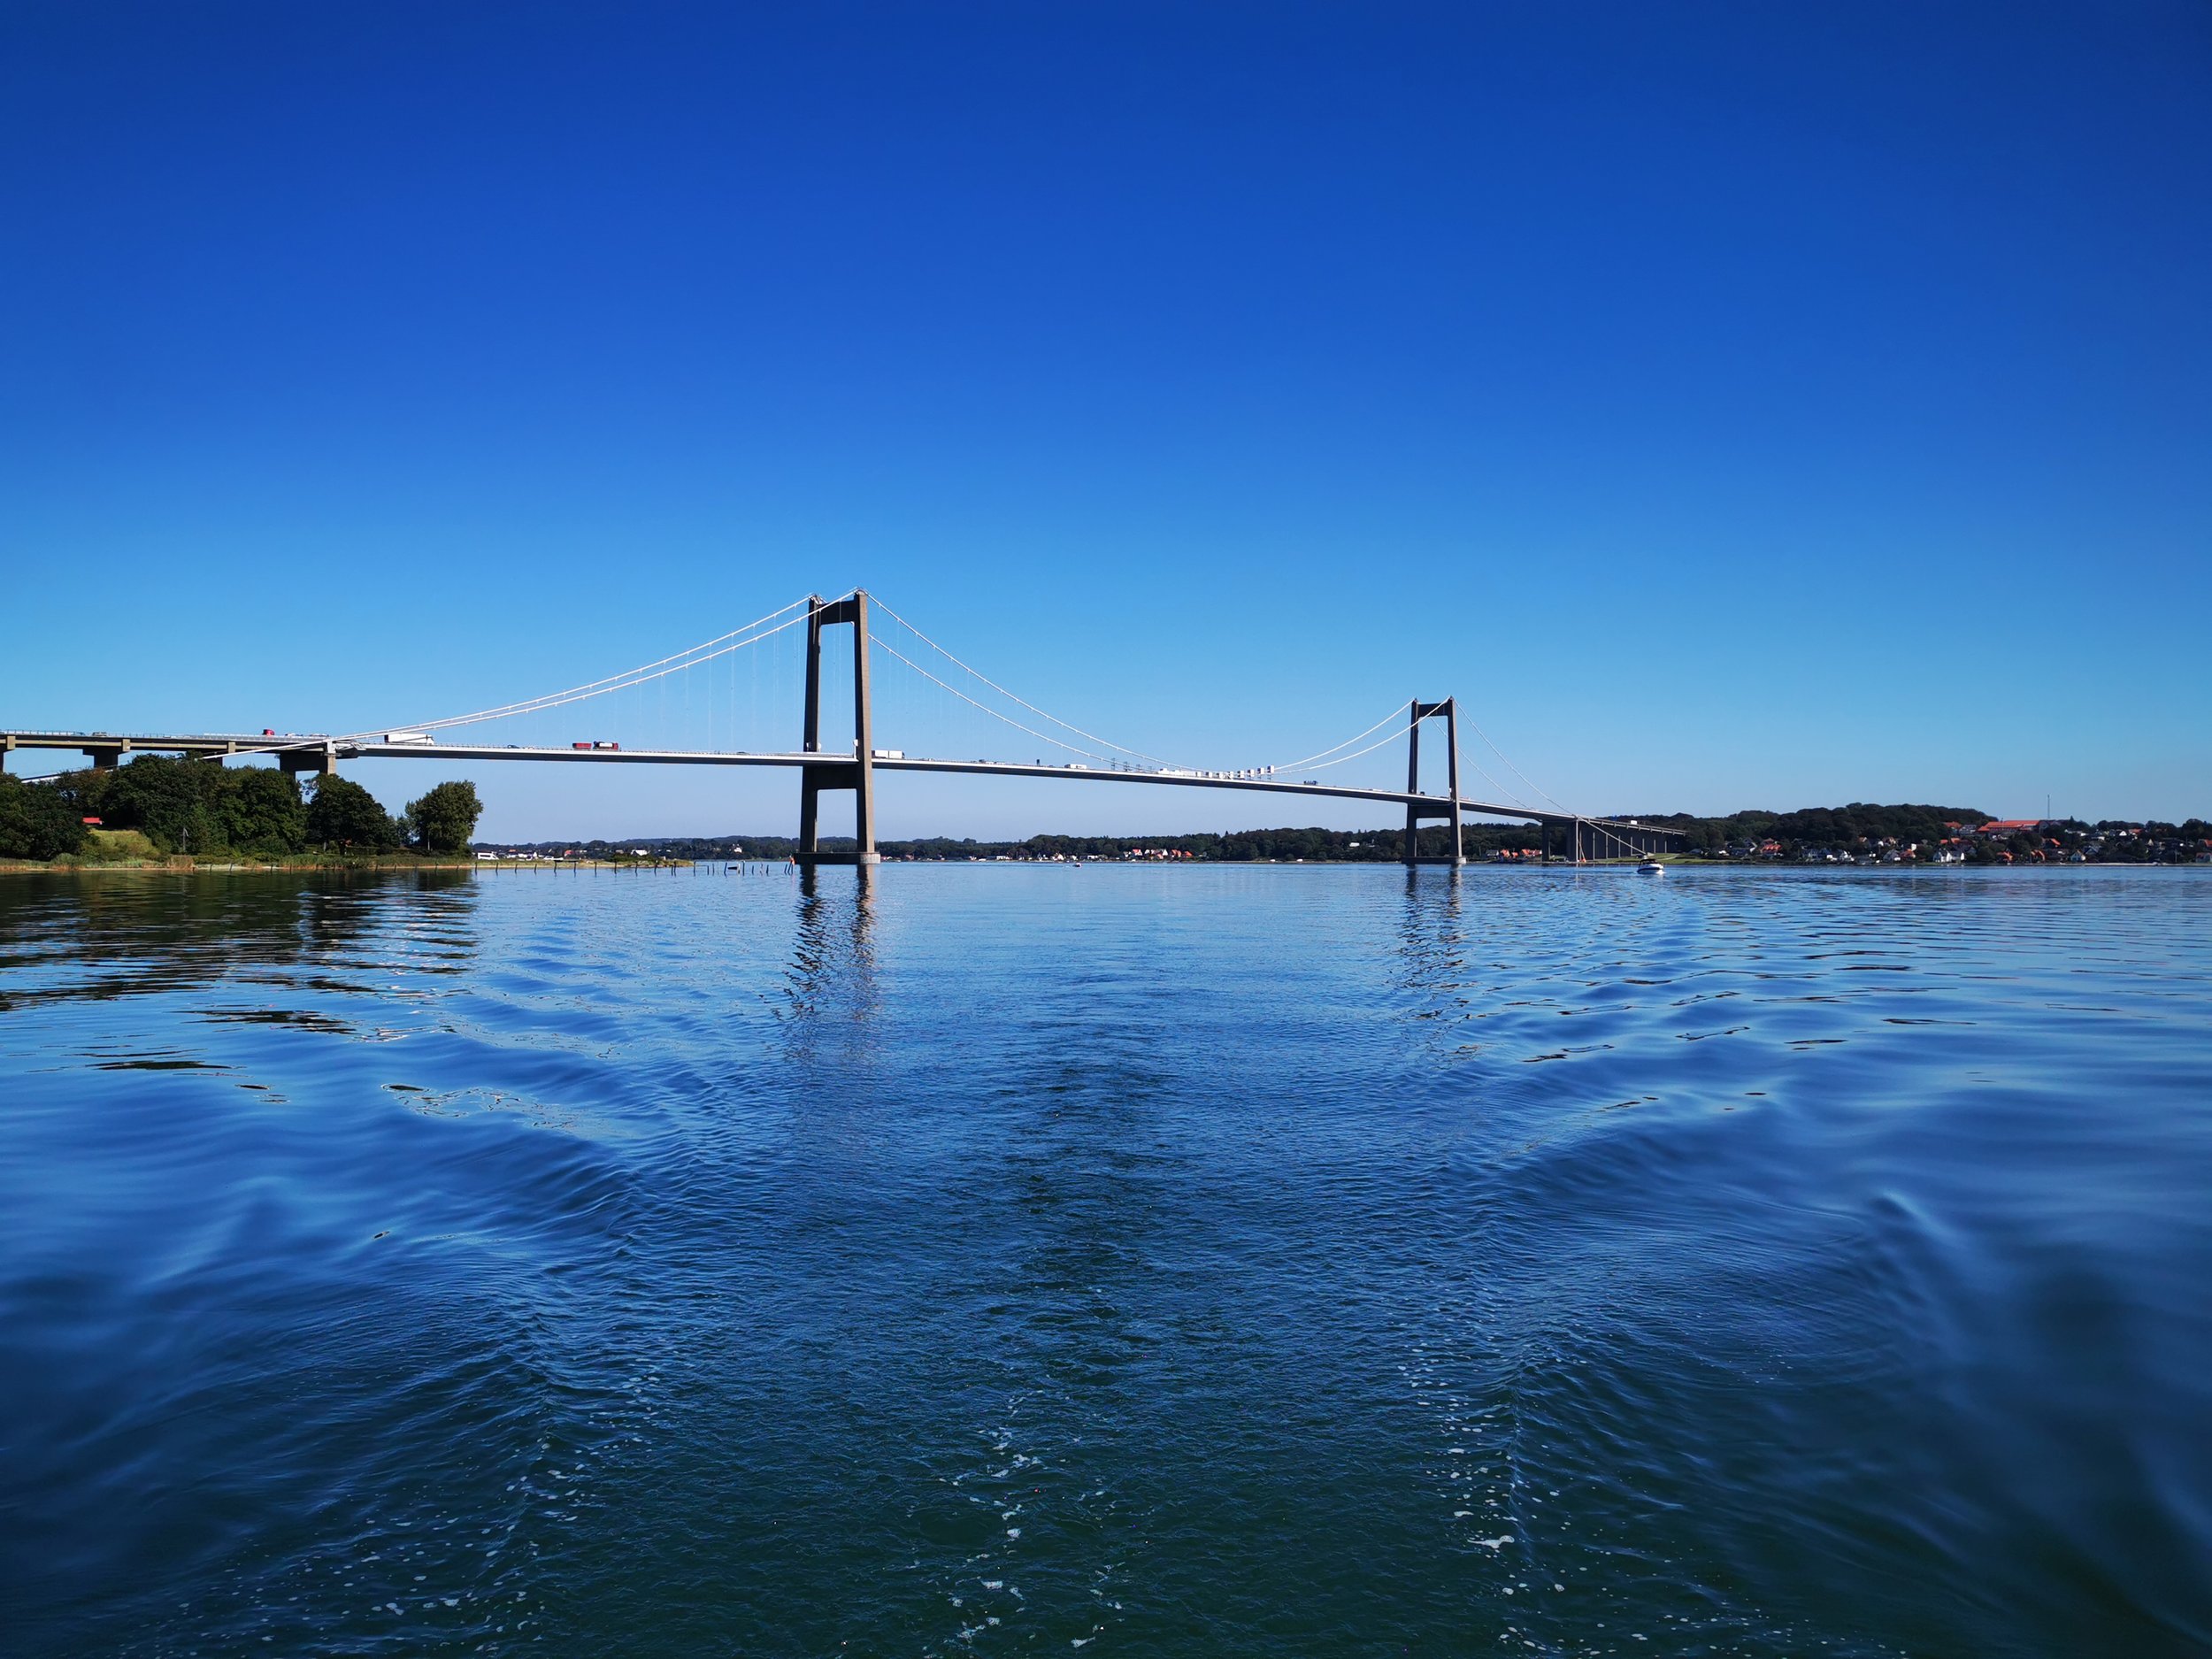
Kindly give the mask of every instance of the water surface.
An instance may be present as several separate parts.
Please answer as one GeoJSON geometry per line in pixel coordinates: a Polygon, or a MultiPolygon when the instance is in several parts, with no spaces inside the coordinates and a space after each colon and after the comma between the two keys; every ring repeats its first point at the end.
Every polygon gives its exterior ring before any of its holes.
{"type": "Polygon", "coordinates": [[[2212,1646],[2212,888],[2196,872],[1540,873],[1343,868],[893,867],[803,889],[787,874],[109,877],[0,883],[0,1653],[383,1654],[2191,1654],[2212,1646]]]}

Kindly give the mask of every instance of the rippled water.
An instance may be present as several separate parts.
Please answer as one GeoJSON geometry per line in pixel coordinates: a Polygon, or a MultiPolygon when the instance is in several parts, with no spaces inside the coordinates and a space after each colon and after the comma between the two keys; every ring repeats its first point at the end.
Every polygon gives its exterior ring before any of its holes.
{"type": "Polygon", "coordinates": [[[2212,882],[2192,872],[1606,873],[950,866],[826,872],[816,895],[776,874],[116,878],[0,882],[0,1642],[7,1654],[804,1654],[1111,1653],[2146,1654],[2204,1652],[2212,1617],[2212,882]]]}

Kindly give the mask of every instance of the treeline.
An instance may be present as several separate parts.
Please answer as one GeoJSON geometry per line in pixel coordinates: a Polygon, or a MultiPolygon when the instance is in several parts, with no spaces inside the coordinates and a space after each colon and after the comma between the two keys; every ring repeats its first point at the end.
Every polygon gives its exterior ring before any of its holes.
{"type": "Polygon", "coordinates": [[[1996,820],[1980,810],[1932,805],[1855,803],[1840,807],[1801,809],[1785,813],[1751,808],[1723,818],[1699,818],[1686,814],[1638,815],[1647,824],[1681,830],[1686,855],[1719,858],[1753,852],[1788,859],[1826,851],[1857,854],[1916,850],[1924,857],[1948,842],[1971,863],[2002,863],[2077,854],[2093,862],[2149,863],[2188,861],[2206,848],[2212,826],[2194,817],[2184,822],[2055,819],[2000,834],[1976,832],[1996,820]]]}
{"type": "MultiPolygon", "coordinates": [[[[291,773],[145,754],[111,772],[81,771],[33,783],[0,772],[0,857],[44,859],[88,850],[89,817],[110,831],[137,831],[157,852],[273,857],[313,851],[467,853],[482,808],[472,783],[440,783],[394,817],[361,786],[331,773],[304,792],[291,773]]],[[[1955,846],[1976,863],[2079,856],[2098,862],[2173,862],[2194,857],[2212,842],[2212,826],[2196,818],[2177,824],[2055,821],[2005,836],[1967,834],[1992,818],[1980,810],[1930,805],[1858,803],[1778,812],[1753,808],[1722,817],[1668,814],[1623,815],[1683,833],[1682,852],[1694,857],[1798,857],[1828,849],[1852,854],[1955,846]]],[[[940,837],[879,841],[886,858],[953,862],[1003,857],[1113,860],[1133,852],[1168,851],[1206,862],[1394,863],[1403,856],[1401,826],[1355,831],[1289,827],[1160,836],[1042,834],[1013,841],[940,837]]],[[[497,849],[617,862],[640,856],[678,860],[787,859],[797,848],[788,836],[660,837],[503,845],[497,849]]],[[[1462,847],[1471,860],[1536,850],[1542,844],[1539,825],[1467,824],[1462,847]]],[[[1420,852],[1432,857],[1449,852],[1448,827],[1431,824],[1420,831],[1420,852]]],[[[826,849],[850,849],[851,840],[828,837],[826,849]]]]}
{"type": "MultiPolygon", "coordinates": [[[[1827,851],[1856,856],[1915,849],[1923,859],[1947,844],[1974,863],[2000,863],[2080,855],[2093,862],[2177,862],[2205,850],[2212,828],[2195,818],[2181,824],[2057,821],[2003,836],[1970,833],[1993,819],[1979,810],[1926,804],[1855,803],[1780,812],[1753,808],[1722,817],[1652,813],[1616,815],[1683,833],[1680,852],[1693,858],[1799,858],[1827,851]]],[[[879,841],[885,858],[921,861],[1070,857],[1110,861],[1133,851],[1165,850],[1208,862],[1277,861],[1392,863],[1402,858],[1402,829],[1394,826],[1359,831],[1286,828],[1158,836],[1043,834],[1016,841],[940,837],[879,841]]],[[[797,848],[787,836],[652,837],[502,847],[501,850],[611,860],[646,856],[678,860],[787,859],[797,848]]],[[[1538,824],[1465,825],[1462,849],[1471,861],[1539,850],[1542,841],[1538,824]]],[[[1448,829],[1432,824],[1421,829],[1420,852],[1433,857],[1448,852],[1448,829]]],[[[849,838],[825,837],[825,849],[847,851],[855,844],[849,838]]],[[[1567,836],[1555,831],[1555,852],[1568,855],[1567,836]]]]}
{"type": "Polygon", "coordinates": [[[1970,829],[1990,820],[1993,815],[1977,810],[1920,804],[1887,805],[1860,803],[1832,808],[1808,808],[1782,812],[1750,808],[1724,817],[1702,818],[1682,814],[1631,814],[1643,823],[1684,832],[1683,851],[1692,856],[1714,855],[1747,842],[1778,841],[1792,854],[1807,847],[1848,847],[1893,841],[1899,844],[1934,843],[1960,832],[1946,826],[1955,824],[1970,829]]]}
{"type": "Polygon", "coordinates": [[[370,853],[411,849],[434,856],[466,853],[482,809],[472,783],[441,782],[394,817],[358,784],[330,773],[303,792],[297,776],[268,767],[228,767],[205,761],[142,754],[112,771],[75,771],[50,780],[27,781],[0,773],[0,857],[44,859],[96,851],[93,831],[136,832],[158,853],[272,858],[316,850],[370,853]]]}
{"type": "MultiPolygon", "coordinates": [[[[1286,828],[1161,836],[1039,835],[1018,841],[940,838],[879,841],[879,850],[885,858],[921,861],[962,861],[1000,857],[1113,859],[1133,851],[1161,849],[1187,853],[1194,859],[1217,861],[1395,862],[1402,857],[1402,827],[1364,831],[1286,828]]],[[[488,850],[607,860],[646,851],[656,857],[685,860],[753,859],[774,861],[788,858],[797,849],[795,839],[777,836],[726,836],[703,838],[641,837],[625,840],[486,845],[488,850]]],[[[1540,844],[1536,826],[1467,826],[1463,835],[1463,849],[1470,858],[1490,856],[1501,849],[1533,849],[1540,844]]],[[[1421,830],[1421,849],[1425,856],[1446,856],[1449,851],[1448,831],[1440,825],[1421,830]]],[[[856,844],[850,838],[823,837],[825,850],[849,850],[856,844]]]]}
{"type": "MultiPolygon", "coordinates": [[[[1113,859],[1130,852],[1161,849],[1188,854],[1192,859],[1218,862],[1316,862],[1391,863],[1403,858],[1402,826],[1381,829],[1343,831],[1310,826],[1161,836],[1036,835],[1019,841],[992,842],[941,838],[879,843],[884,856],[926,860],[958,860],[996,856],[1113,859]]],[[[1490,856],[1501,849],[1533,849],[1540,843],[1536,825],[1468,826],[1463,830],[1462,849],[1469,858],[1490,856]]],[[[1423,856],[1447,856],[1451,849],[1448,827],[1428,825],[1420,830],[1419,845],[1423,856]]]]}

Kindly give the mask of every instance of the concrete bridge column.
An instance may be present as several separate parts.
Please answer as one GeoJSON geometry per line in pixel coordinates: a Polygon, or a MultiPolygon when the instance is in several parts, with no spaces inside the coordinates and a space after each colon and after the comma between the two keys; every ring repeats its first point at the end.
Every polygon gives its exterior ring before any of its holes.
{"type": "Polygon", "coordinates": [[[1419,752],[1420,727],[1425,719],[1441,715],[1447,722],[1448,795],[1448,803],[1428,807],[1411,800],[1408,803],[1402,860],[1409,865],[1424,863],[1447,863],[1455,868],[1463,864],[1463,835],[1460,808],[1455,699],[1426,704],[1417,699],[1409,706],[1408,795],[1420,794],[1419,752]],[[1419,850],[1419,826],[1423,820],[1448,818],[1450,852],[1442,858],[1425,859],[1419,850]]]}
{"type": "MultiPolygon", "coordinates": [[[[1409,706],[1408,792],[1411,795],[1419,791],[1419,764],[1418,756],[1423,706],[1417,698],[1409,706]]],[[[1413,803],[1407,805],[1403,849],[1403,861],[1409,866],[1419,863],[1418,831],[1419,810],[1413,803]]]]}
{"type": "Polygon", "coordinates": [[[849,623],[854,630],[855,732],[852,761],[805,765],[802,770],[797,862],[803,865],[849,863],[865,865],[879,862],[874,838],[870,660],[865,590],[856,590],[849,598],[828,603],[810,595],[808,618],[803,750],[810,754],[820,754],[821,632],[824,627],[849,623]],[[856,849],[853,854],[825,853],[819,848],[818,797],[822,792],[849,789],[854,791],[856,849]]]}
{"type": "Polygon", "coordinates": [[[1463,864],[1463,829],[1460,804],[1459,753],[1456,737],[1455,697],[1448,697],[1443,703],[1448,740],[1448,786],[1451,802],[1450,833],[1450,860],[1455,870],[1463,864]]]}

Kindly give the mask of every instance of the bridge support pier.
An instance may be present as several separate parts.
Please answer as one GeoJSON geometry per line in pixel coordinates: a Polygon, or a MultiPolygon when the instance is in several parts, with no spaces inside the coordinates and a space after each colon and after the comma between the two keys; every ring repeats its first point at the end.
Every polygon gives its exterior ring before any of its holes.
{"type": "Polygon", "coordinates": [[[1539,819],[1542,861],[1548,864],[1554,859],[1555,829],[1562,849],[1556,856],[1563,861],[1578,865],[1598,860],[1602,836],[1613,833],[1616,840],[1624,840],[1616,833],[1603,831],[1596,825],[1578,818],[1545,818],[1539,819]]]}
{"type": "Polygon", "coordinates": [[[850,762],[807,763],[802,769],[798,848],[794,859],[803,866],[845,864],[869,865],[880,861],[875,846],[867,596],[863,589],[846,598],[826,604],[818,595],[810,596],[807,626],[803,750],[809,755],[821,753],[821,632],[825,627],[849,623],[854,630],[854,742],[850,762]],[[818,801],[822,792],[850,790],[855,794],[855,850],[826,852],[819,848],[818,801]]]}
{"type": "Polygon", "coordinates": [[[312,746],[304,746],[280,750],[278,757],[280,769],[284,773],[311,773],[319,778],[334,772],[336,764],[335,745],[328,743],[312,746]]]}
{"type": "Polygon", "coordinates": [[[1409,733],[1409,795],[1420,793],[1419,748],[1421,724],[1426,718],[1441,716],[1447,724],[1448,809],[1425,808],[1408,803],[1402,860],[1409,866],[1425,864],[1443,864],[1456,868],[1464,863],[1455,718],[1455,699],[1448,698],[1438,703],[1424,703],[1417,699],[1411,703],[1409,733]],[[1419,850],[1419,826],[1422,820],[1448,817],[1450,851],[1442,856],[1424,856],[1419,850]]]}
{"type": "Polygon", "coordinates": [[[103,772],[113,770],[121,763],[122,756],[131,749],[127,740],[111,745],[97,746],[87,746],[82,752],[89,761],[92,771],[103,772]]]}

